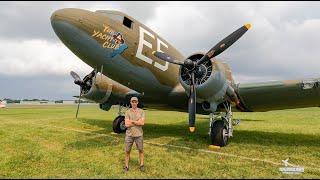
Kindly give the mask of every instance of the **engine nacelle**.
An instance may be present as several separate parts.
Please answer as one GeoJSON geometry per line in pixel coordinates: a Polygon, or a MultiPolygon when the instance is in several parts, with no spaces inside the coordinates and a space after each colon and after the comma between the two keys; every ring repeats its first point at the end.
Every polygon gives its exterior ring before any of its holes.
{"type": "Polygon", "coordinates": [[[94,71],[89,74],[85,76],[83,80],[84,84],[81,88],[81,97],[91,100],[95,102],[100,103],[100,108],[106,111],[110,109],[112,105],[126,102],[128,97],[129,96],[133,94],[139,94],[135,91],[134,91],[127,87],[119,83],[114,81],[106,76],[100,73],[95,73],[94,71]]]}
{"type": "Polygon", "coordinates": [[[99,74],[95,74],[94,76],[90,76],[90,74],[84,78],[84,82],[86,83],[87,87],[82,89],[81,93],[83,98],[89,99],[93,101],[98,103],[102,103],[106,102],[109,98],[111,94],[112,90],[112,86],[113,86],[107,78],[106,76],[99,74]],[[86,79],[86,78],[90,78],[91,79],[86,79]]]}
{"type": "MultiPolygon", "coordinates": [[[[195,79],[198,79],[195,83],[196,87],[196,92],[197,102],[203,104],[203,110],[214,112],[216,109],[218,104],[225,101],[227,89],[230,87],[230,83],[227,82],[233,80],[226,76],[229,74],[226,74],[227,70],[226,65],[220,61],[211,59],[211,60],[199,66],[199,70],[195,71],[195,79]]],[[[180,82],[187,93],[189,95],[191,81],[191,77],[188,73],[186,68],[181,67],[179,72],[180,76],[179,75],[180,82]]],[[[193,61],[199,60],[204,54],[198,53],[190,56],[187,58],[193,61]]]]}

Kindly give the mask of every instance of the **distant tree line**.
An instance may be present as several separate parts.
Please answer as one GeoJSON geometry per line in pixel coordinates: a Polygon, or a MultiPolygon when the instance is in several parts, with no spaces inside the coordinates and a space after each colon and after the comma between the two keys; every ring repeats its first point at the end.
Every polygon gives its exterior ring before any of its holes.
{"type": "Polygon", "coordinates": [[[20,100],[11,99],[5,98],[6,99],[2,99],[4,100],[8,103],[20,103],[20,100]]]}
{"type": "Polygon", "coordinates": [[[50,100],[44,99],[24,99],[20,100],[7,98],[2,99],[8,103],[20,103],[22,101],[48,101],[50,100]]]}
{"type": "Polygon", "coordinates": [[[23,101],[48,101],[50,100],[42,99],[23,99],[23,101]]]}
{"type": "MultiPolygon", "coordinates": [[[[48,102],[50,100],[44,99],[27,99],[19,100],[7,98],[2,99],[8,103],[21,103],[21,101],[26,101],[24,102],[29,101],[31,102],[32,101],[44,101],[48,102]]],[[[54,103],[63,103],[63,100],[55,100],[54,103]]],[[[80,99],[80,103],[88,103],[91,101],[81,100],[80,99]]],[[[78,100],[74,100],[75,103],[78,103],[78,100]]]]}

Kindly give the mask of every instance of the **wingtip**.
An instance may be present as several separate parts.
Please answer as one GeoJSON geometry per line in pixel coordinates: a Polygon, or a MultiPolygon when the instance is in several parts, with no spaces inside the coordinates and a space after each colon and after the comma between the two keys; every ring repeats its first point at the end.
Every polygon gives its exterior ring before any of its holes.
{"type": "Polygon", "coordinates": [[[250,29],[251,28],[251,24],[249,23],[248,23],[244,25],[247,29],[250,29]]]}

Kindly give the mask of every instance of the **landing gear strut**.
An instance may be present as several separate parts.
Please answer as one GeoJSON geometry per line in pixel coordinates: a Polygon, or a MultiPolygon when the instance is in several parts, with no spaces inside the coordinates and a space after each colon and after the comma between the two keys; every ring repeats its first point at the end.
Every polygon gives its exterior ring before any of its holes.
{"type": "Polygon", "coordinates": [[[124,114],[125,114],[123,110],[124,106],[120,105],[119,106],[118,116],[114,119],[113,124],[113,130],[114,132],[120,134],[118,133],[122,133],[125,132],[127,128],[125,126],[125,118],[124,114]]]}
{"type": "Polygon", "coordinates": [[[210,126],[209,130],[209,134],[212,146],[213,145],[220,146],[222,147],[227,145],[228,141],[229,138],[233,136],[233,125],[235,125],[239,124],[239,119],[234,122],[232,122],[232,117],[231,104],[227,103],[222,104],[224,105],[226,112],[219,112],[211,113],[210,116],[210,121],[209,126],[210,126]]]}

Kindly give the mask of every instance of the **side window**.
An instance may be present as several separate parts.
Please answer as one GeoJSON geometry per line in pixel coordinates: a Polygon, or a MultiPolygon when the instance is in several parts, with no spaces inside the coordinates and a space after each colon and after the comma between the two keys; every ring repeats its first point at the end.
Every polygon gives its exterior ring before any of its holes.
{"type": "Polygon", "coordinates": [[[124,25],[129,28],[132,29],[132,25],[133,23],[129,18],[125,17],[124,17],[123,21],[123,25],[124,25]]]}

